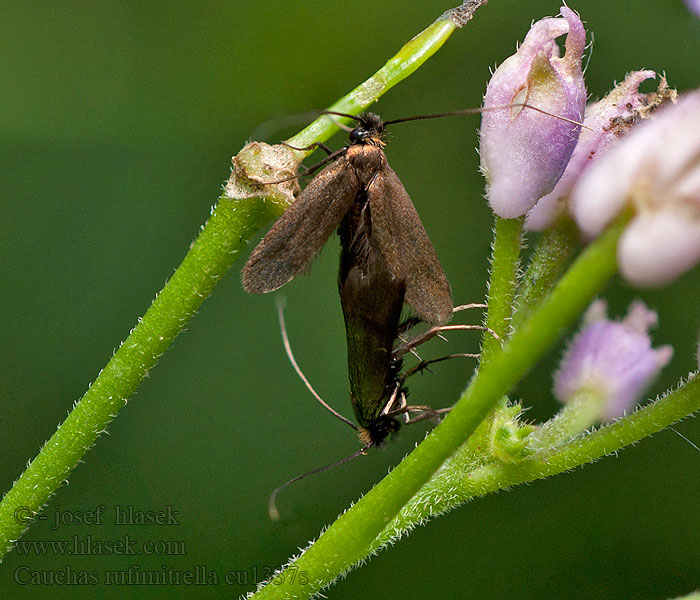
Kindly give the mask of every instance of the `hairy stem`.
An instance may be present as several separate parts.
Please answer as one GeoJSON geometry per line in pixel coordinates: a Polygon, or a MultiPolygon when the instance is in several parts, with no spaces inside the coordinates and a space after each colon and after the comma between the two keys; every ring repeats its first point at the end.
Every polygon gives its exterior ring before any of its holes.
{"type": "Polygon", "coordinates": [[[482,366],[488,363],[508,338],[517,284],[524,218],[506,219],[496,216],[495,222],[491,261],[491,273],[489,286],[488,307],[486,326],[498,334],[500,341],[496,339],[492,335],[485,332],[483,337],[480,362],[482,366]]]}
{"type": "Polygon", "coordinates": [[[139,384],[226,272],[245,245],[246,240],[271,218],[268,206],[256,200],[234,200],[222,198],[179,267],[138,323],[66,419],[58,428],[0,503],[0,557],[5,554],[38,512],[116,415],[139,384]]]}
{"type": "Polygon", "coordinates": [[[553,227],[543,233],[534,251],[529,264],[523,276],[518,296],[518,308],[512,319],[512,328],[517,328],[534,306],[548,294],[562,273],[570,258],[578,237],[578,231],[574,223],[568,218],[561,218],[553,227]]]}
{"type": "Polygon", "coordinates": [[[537,433],[533,435],[530,446],[535,449],[549,449],[561,446],[591,427],[600,421],[600,417],[605,406],[605,399],[602,395],[591,390],[581,390],[570,398],[557,414],[543,425],[537,433]]]}
{"type": "Polygon", "coordinates": [[[661,430],[686,417],[700,409],[700,377],[696,375],[685,384],[656,402],[651,403],[632,414],[586,435],[575,437],[562,445],[543,447],[531,456],[515,463],[493,462],[473,468],[470,457],[459,451],[420,491],[382,533],[369,548],[367,553],[374,552],[387,543],[398,538],[417,525],[476,497],[522,483],[533,481],[561,473],[611,454],[661,430]]]}

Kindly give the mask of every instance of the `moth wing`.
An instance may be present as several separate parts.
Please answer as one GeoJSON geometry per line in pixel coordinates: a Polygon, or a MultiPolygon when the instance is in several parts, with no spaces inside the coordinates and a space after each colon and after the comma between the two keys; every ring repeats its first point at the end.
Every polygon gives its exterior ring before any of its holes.
{"type": "Polygon", "coordinates": [[[242,270],[242,285],[248,293],[263,293],[273,291],[286,284],[303,270],[320,250],[348,212],[361,186],[344,155],[322,171],[307,185],[294,202],[272,227],[254,250],[242,270]]]}
{"type": "Polygon", "coordinates": [[[412,308],[420,319],[433,324],[441,324],[447,321],[451,315],[453,307],[450,285],[440,264],[433,246],[424,228],[417,212],[409,196],[400,180],[393,170],[387,165],[378,174],[369,187],[368,194],[372,224],[372,236],[394,276],[406,279],[405,300],[412,308]]]}

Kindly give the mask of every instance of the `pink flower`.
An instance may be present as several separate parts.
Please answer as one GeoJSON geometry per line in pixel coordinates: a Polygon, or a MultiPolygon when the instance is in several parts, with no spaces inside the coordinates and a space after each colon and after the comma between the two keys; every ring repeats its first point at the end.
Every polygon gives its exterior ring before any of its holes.
{"type": "Polygon", "coordinates": [[[613,321],[607,318],[605,302],[601,300],[593,303],[586,312],[583,329],[576,335],[566,352],[555,377],[554,394],[561,403],[567,403],[580,394],[587,394],[599,404],[596,410],[599,421],[606,421],[622,416],[634,406],[648,386],[658,373],[671,359],[673,352],[672,346],[664,346],[657,349],[652,348],[647,329],[657,324],[657,315],[639,301],[631,305],[627,316],[621,321],[613,321]]]}
{"type": "Polygon", "coordinates": [[[574,184],[589,165],[617,143],[637,120],[645,117],[644,109],[648,101],[647,96],[639,93],[638,88],[643,81],[656,76],[655,71],[643,70],[631,73],[602,99],[587,106],[584,122],[585,128],[582,130],[572,156],[561,178],[552,192],[542,197],[528,214],[526,225],[528,229],[538,231],[548,228],[565,209],[568,196],[574,184]]]}
{"type": "Polygon", "coordinates": [[[618,261],[621,274],[634,285],[651,286],[663,284],[690,269],[700,261],[700,89],[683,95],[678,103],[660,108],[655,118],[642,123],[583,174],[571,194],[570,205],[578,226],[589,237],[597,236],[625,207],[631,206],[636,214],[623,234],[618,247],[618,261]]]}
{"type": "MultiPolygon", "coordinates": [[[[487,198],[494,212],[505,219],[524,215],[541,197],[552,190],[563,172],[576,144],[580,130],[580,125],[520,106],[483,112],[480,136],[481,169],[487,180],[487,198]]],[[[526,103],[549,113],[577,122],[583,119],[586,95],[581,65],[581,60],[585,45],[585,30],[579,16],[565,5],[561,10],[562,18],[544,18],[533,25],[516,53],[504,61],[494,73],[488,85],[484,99],[484,108],[526,103]],[[556,38],[567,33],[564,57],[560,57],[556,38]]]]}

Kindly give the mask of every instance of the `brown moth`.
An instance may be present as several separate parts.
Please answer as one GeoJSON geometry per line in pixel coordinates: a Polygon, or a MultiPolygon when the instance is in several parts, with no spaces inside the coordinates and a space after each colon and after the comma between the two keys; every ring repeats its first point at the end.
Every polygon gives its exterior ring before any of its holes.
{"type": "Polygon", "coordinates": [[[379,252],[393,278],[406,281],[405,300],[421,320],[439,325],[449,318],[452,308],[450,287],[432,244],[402,183],[388,164],[383,148],[383,124],[377,115],[366,113],[358,117],[358,125],[350,134],[351,145],[344,149],[335,160],[312,180],[254,250],[242,271],[243,288],[250,293],[263,293],[275,290],[287,283],[304,269],[345,219],[364,219],[367,227],[366,236],[371,252],[379,252]]]}
{"type": "Polygon", "coordinates": [[[396,416],[407,411],[402,379],[398,377],[402,361],[393,357],[393,346],[399,335],[401,310],[405,301],[418,319],[434,325],[441,325],[450,318],[453,308],[450,285],[439,262],[433,246],[401,181],[389,165],[383,149],[384,124],[376,114],[365,113],[355,118],[358,126],[350,132],[350,146],[330,156],[335,159],[311,181],[254,250],[242,271],[243,288],[250,293],[264,293],[278,289],[303,271],[337,228],[341,243],[339,288],[347,335],[349,374],[353,407],[359,424],[358,435],[365,446],[376,445],[400,426],[396,416]]]}

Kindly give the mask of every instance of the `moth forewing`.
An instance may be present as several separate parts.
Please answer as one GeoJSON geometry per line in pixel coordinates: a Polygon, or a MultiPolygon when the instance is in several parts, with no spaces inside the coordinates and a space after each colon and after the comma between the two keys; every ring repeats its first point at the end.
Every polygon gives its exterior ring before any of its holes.
{"type": "Polygon", "coordinates": [[[438,325],[447,321],[451,317],[453,306],[450,285],[441,266],[432,243],[425,230],[414,206],[400,179],[389,166],[385,165],[378,173],[368,190],[368,199],[373,222],[372,234],[391,271],[401,275],[406,281],[406,289],[405,300],[421,320],[438,325]]]}
{"type": "Polygon", "coordinates": [[[320,250],[348,212],[360,189],[360,184],[345,156],[341,156],[317,175],[300,194],[296,200],[278,220],[253,251],[242,271],[242,285],[248,293],[263,293],[273,291],[286,284],[303,270],[320,250]]]}

